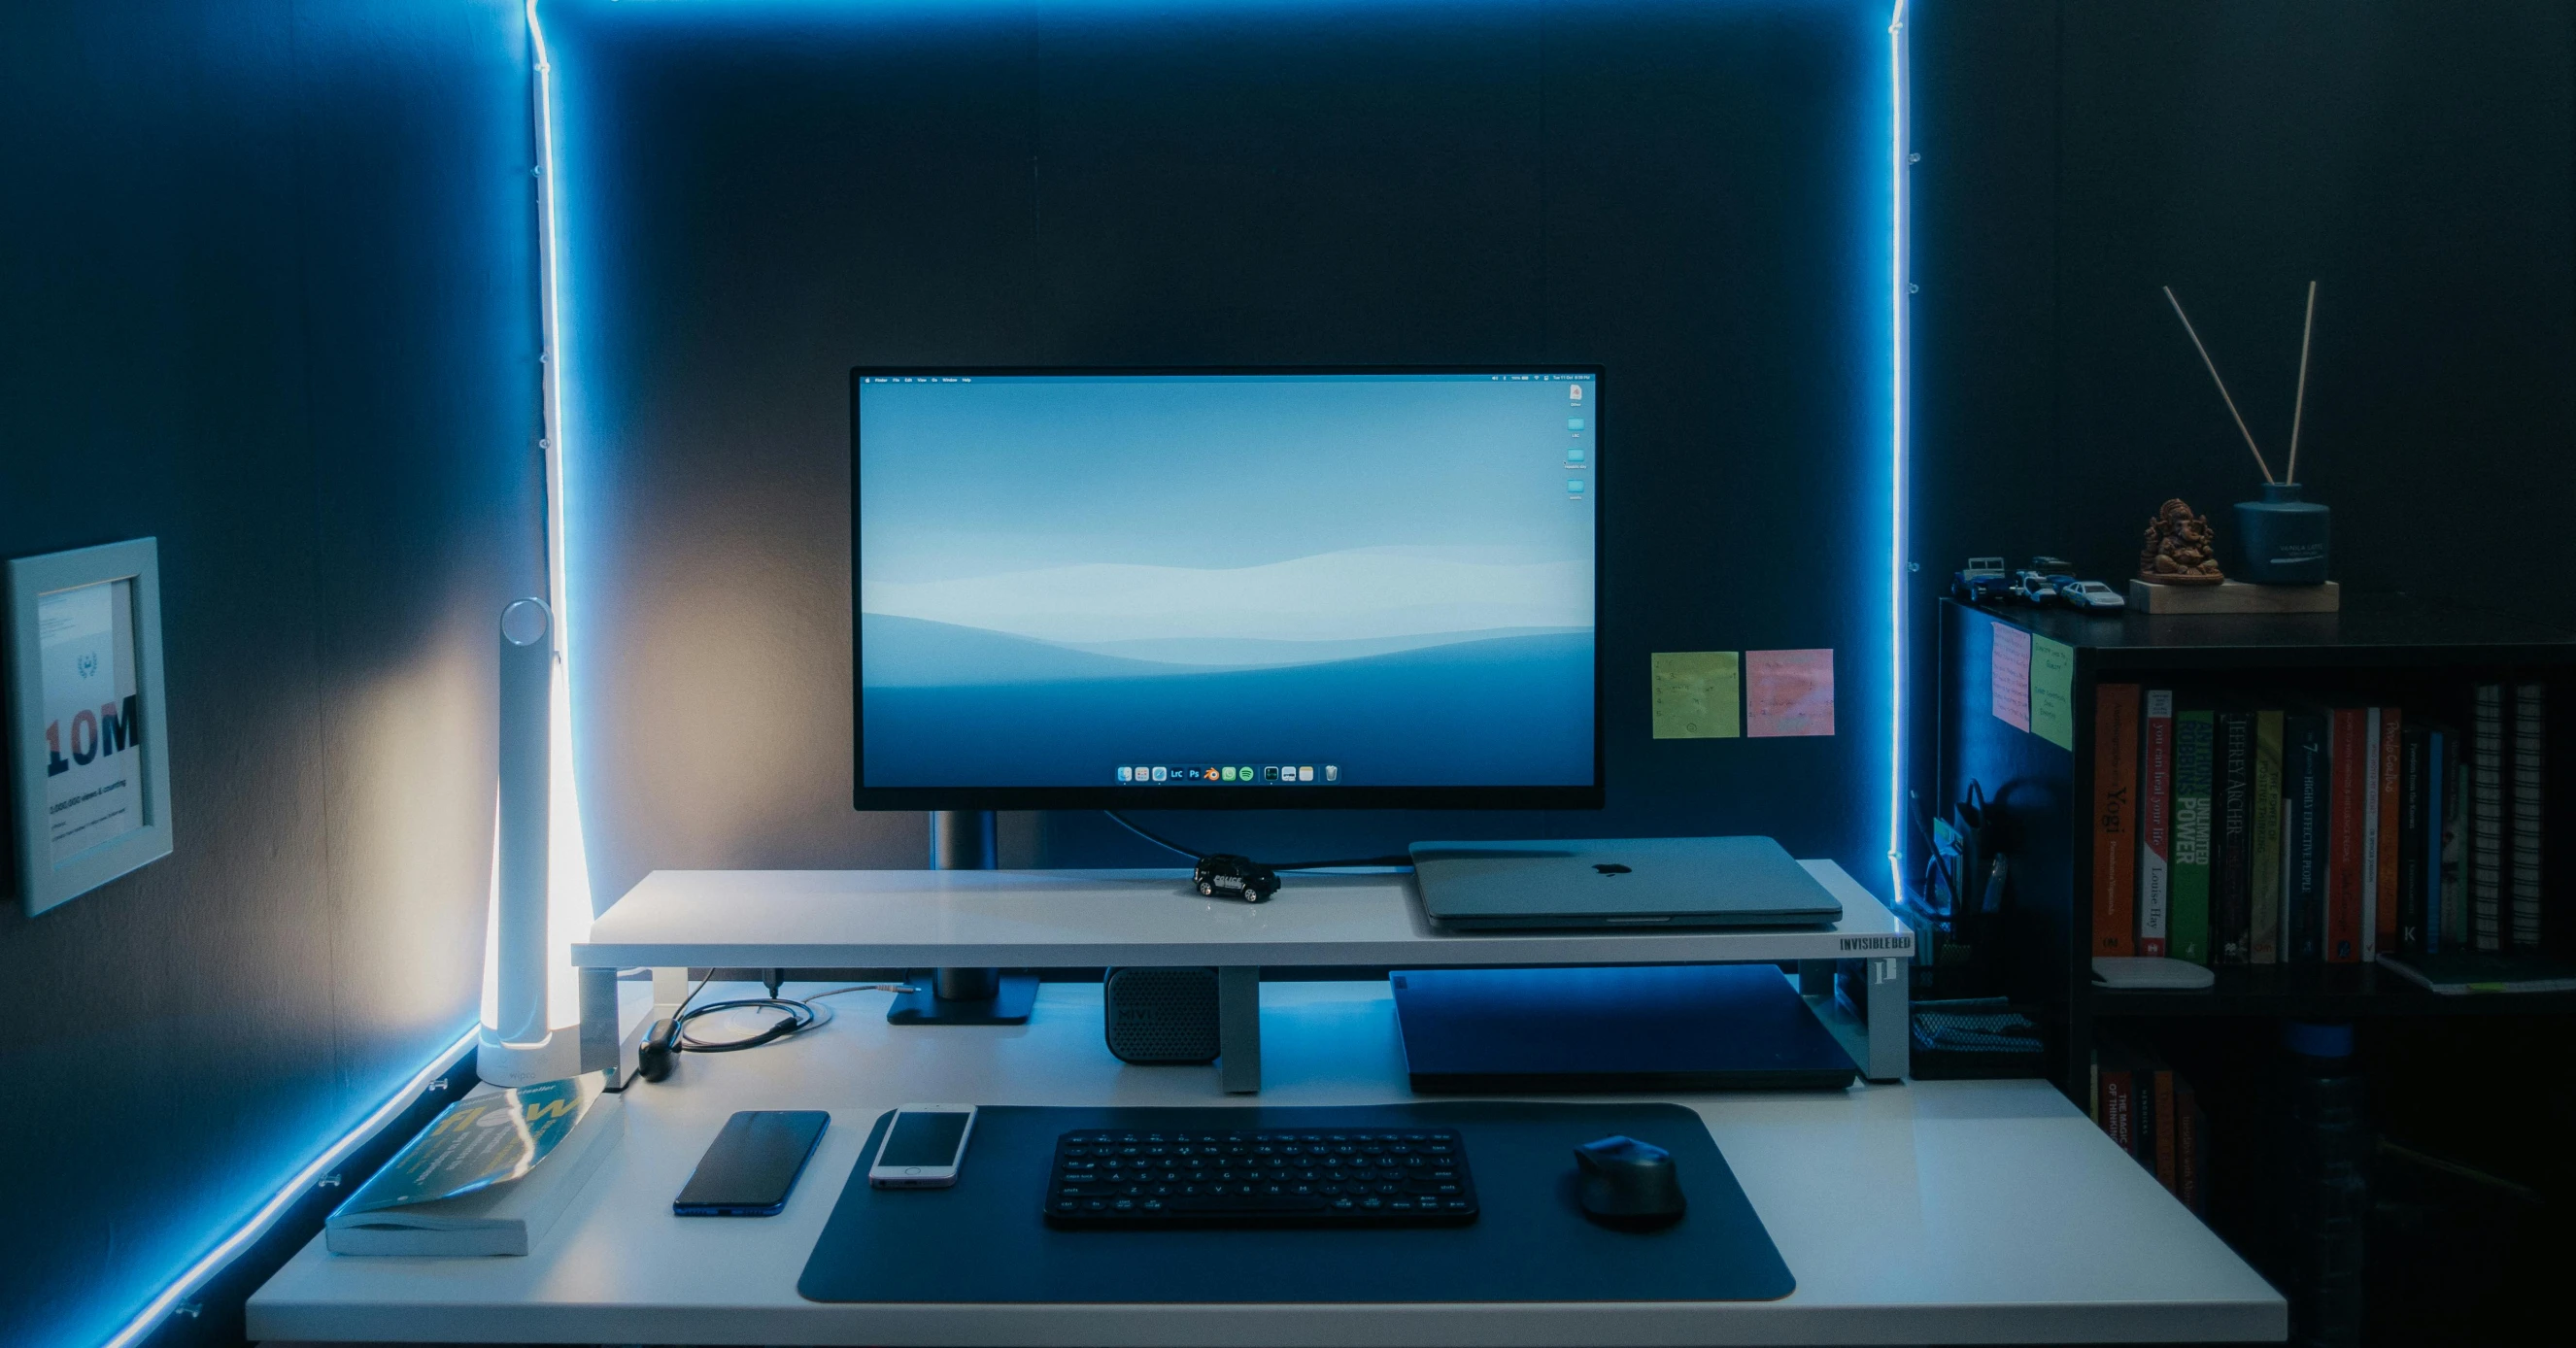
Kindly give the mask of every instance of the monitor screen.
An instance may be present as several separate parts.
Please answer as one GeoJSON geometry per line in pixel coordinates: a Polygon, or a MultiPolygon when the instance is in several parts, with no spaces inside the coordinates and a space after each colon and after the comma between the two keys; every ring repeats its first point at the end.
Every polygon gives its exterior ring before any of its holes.
{"type": "Polygon", "coordinates": [[[1595,632],[1602,379],[1596,367],[1233,371],[866,369],[853,371],[858,804],[863,808],[1598,806],[1601,789],[1595,632]]]}

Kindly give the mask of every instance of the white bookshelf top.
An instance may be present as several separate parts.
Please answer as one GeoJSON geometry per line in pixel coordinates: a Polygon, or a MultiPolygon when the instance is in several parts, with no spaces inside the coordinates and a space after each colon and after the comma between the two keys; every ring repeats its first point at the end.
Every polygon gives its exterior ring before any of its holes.
{"type": "Polygon", "coordinates": [[[1830,860],[1801,863],[1845,905],[1841,922],[1823,928],[1459,934],[1436,929],[1423,913],[1409,872],[1383,871],[1292,874],[1272,901],[1258,905],[1202,898],[1182,870],[946,871],[653,871],[596,920],[589,941],[573,946],[574,964],[597,967],[1099,967],[1123,965],[1398,966],[1552,965],[1764,962],[1912,954],[1911,934],[1888,910],[1830,860]]]}

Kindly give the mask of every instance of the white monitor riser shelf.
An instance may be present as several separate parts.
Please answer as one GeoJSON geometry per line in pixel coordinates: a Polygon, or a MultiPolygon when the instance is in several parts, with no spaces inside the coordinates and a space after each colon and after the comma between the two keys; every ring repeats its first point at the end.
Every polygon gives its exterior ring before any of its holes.
{"type": "MultiPolygon", "coordinates": [[[[1199,896],[1180,870],[655,871],[596,919],[589,941],[572,947],[574,964],[594,968],[1215,967],[1236,997],[1252,996],[1258,969],[1305,966],[1396,968],[1797,963],[1803,992],[1872,1080],[1900,1080],[1908,1064],[1907,972],[1915,950],[1910,930],[1832,861],[1800,862],[1844,907],[1840,922],[1813,928],[1450,933],[1424,915],[1410,875],[1393,869],[1295,875],[1272,901],[1256,905],[1199,896]],[[1836,1007],[1831,971],[1844,960],[1864,961],[1871,991],[1865,1025],[1836,1007]]],[[[1219,1067],[1229,1091],[1259,1090],[1258,1032],[1229,1041],[1219,1067]]]]}

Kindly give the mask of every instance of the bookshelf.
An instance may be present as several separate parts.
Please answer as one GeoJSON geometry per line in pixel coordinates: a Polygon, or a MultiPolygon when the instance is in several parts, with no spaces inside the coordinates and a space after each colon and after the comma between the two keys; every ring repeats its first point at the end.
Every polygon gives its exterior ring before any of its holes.
{"type": "MultiPolygon", "coordinates": [[[[2190,991],[2107,990],[2090,983],[2093,711],[2098,683],[2131,682],[2201,693],[2274,693],[2327,702],[2397,705],[2465,726],[2469,685],[2508,678],[2541,682],[2550,690],[2544,838],[2554,889],[2576,874],[2576,851],[2567,846],[2575,790],[2576,636],[2514,615],[2404,597],[2347,594],[2340,613],[2301,615],[2090,615],[2070,611],[1941,604],[1937,801],[1954,801],[1973,779],[2000,808],[2013,869],[2011,904],[1994,951],[2001,988],[2017,1003],[2038,1008],[2048,1036],[2048,1075],[2082,1104],[2097,1019],[2224,1017],[2372,1019],[2576,1014],[2576,994],[2440,996],[2372,966],[2292,964],[2219,968],[2215,987],[2190,991]],[[1993,715],[1993,632],[2000,623],[2072,649],[2073,748],[2064,749],[1993,715]]],[[[2544,931],[2545,950],[2564,956],[2576,905],[2552,901],[2544,931]]]]}

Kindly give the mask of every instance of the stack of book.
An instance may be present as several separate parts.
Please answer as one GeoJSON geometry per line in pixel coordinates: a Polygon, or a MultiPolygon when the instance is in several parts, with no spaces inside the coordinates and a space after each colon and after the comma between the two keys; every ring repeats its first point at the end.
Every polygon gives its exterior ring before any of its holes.
{"type": "Polygon", "coordinates": [[[622,1096],[605,1092],[606,1073],[592,1074],[506,1090],[484,1084],[446,1109],[325,1220],[324,1247],[337,1256],[526,1256],[537,1246],[622,1136],[622,1096]]]}
{"type": "Polygon", "coordinates": [[[2544,685],[2489,683],[2472,688],[2469,734],[2396,706],[2260,705],[2249,699],[2197,699],[2132,683],[2097,686],[2092,897],[2095,956],[2167,957],[2205,965],[2369,962],[2383,955],[2536,953],[2541,943],[2546,712],[2544,685]]]}
{"type": "Polygon", "coordinates": [[[2097,1046],[2093,1076],[2093,1117],[2099,1126],[2193,1212],[2207,1215],[2209,1124],[2192,1085],[2156,1055],[2106,1038],[2097,1046]]]}

